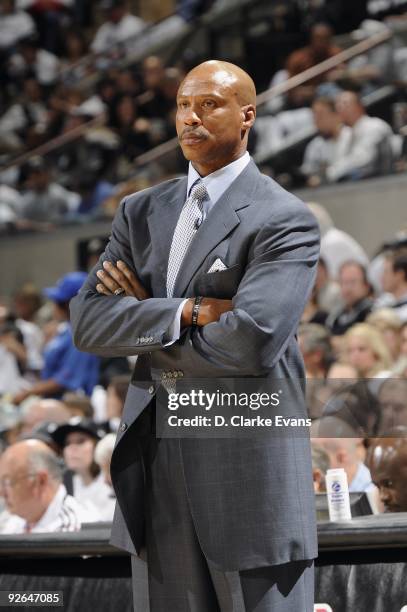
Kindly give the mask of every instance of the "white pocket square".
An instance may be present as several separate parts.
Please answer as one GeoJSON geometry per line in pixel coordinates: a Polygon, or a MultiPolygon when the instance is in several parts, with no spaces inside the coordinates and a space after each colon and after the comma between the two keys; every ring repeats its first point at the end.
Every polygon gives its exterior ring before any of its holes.
{"type": "Polygon", "coordinates": [[[220,258],[217,258],[213,264],[211,266],[208,271],[208,273],[210,273],[222,271],[227,269],[227,267],[222,261],[220,258]]]}

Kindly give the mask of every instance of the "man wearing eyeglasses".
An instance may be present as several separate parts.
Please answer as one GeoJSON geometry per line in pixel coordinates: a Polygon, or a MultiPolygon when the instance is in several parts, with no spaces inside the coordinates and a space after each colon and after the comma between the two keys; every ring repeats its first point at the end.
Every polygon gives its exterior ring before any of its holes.
{"type": "Polygon", "coordinates": [[[82,523],[96,520],[68,494],[62,482],[61,462],[56,455],[45,443],[38,440],[25,440],[15,443],[5,450],[0,460],[0,492],[4,499],[7,511],[9,515],[0,527],[0,533],[17,533],[68,531],[75,531],[80,529],[82,523]]]}

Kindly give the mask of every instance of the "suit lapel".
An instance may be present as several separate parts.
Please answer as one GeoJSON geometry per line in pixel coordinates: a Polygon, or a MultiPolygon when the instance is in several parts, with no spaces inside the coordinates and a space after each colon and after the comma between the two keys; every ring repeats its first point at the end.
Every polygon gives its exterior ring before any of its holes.
{"type": "Polygon", "coordinates": [[[234,181],[212,208],[201,227],[196,234],[184,258],[175,283],[174,296],[182,296],[186,290],[194,274],[207,256],[240,222],[237,211],[249,205],[252,201],[252,197],[259,171],[252,160],[234,181]]]}
{"type": "Polygon", "coordinates": [[[173,235],[181,210],[186,198],[187,182],[187,177],[183,178],[170,185],[155,198],[155,201],[147,220],[151,237],[151,242],[157,252],[157,269],[162,277],[163,289],[163,297],[166,297],[166,279],[169,254],[173,235]]]}

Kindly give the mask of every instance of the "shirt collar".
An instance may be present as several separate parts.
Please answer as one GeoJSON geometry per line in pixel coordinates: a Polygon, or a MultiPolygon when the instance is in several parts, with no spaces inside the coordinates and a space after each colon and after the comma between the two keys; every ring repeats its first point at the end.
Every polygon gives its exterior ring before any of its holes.
{"type": "Polygon", "coordinates": [[[247,151],[241,157],[227,165],[202,178],[193,166],[191,162],[189,163],[187,193],[188,197],[193,184],[199,179],[201,179],[205,186],[212,204],[214,204],[221,196],[248,164],[250,160],[250,156],[247,151]]]}

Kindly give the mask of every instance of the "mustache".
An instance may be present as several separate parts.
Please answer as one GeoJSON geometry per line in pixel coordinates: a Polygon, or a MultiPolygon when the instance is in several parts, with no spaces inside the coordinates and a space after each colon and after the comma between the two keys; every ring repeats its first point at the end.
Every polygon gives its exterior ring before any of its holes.
{"type": "Polygon", "coordinates": [[[206,132],[199,128],[190,127],[186,127],[181,133],[179,137],[179,140],[183,140],[184,136],[193,135],[193,136],[201,139],[205,139],[207,136],[206,132]]]}

